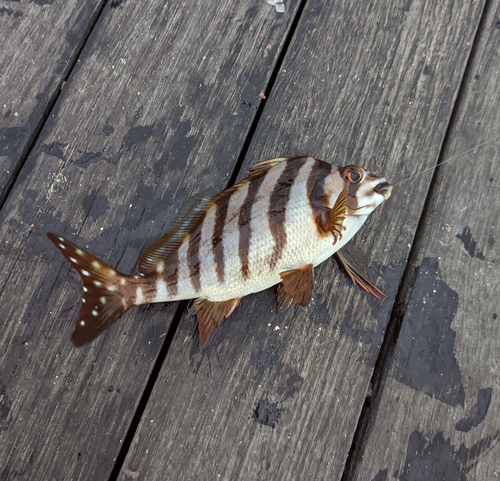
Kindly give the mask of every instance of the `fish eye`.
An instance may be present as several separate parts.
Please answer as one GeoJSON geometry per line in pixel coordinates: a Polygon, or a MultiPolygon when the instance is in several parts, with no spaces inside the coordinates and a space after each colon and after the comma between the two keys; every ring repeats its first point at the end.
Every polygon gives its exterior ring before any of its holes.
{"type": "Polygon", "coordinates": [[[343,175],[344,180],[345,180],[352,183],[358,183],[362,178],[363,177],[362,172],[360,168],[356,166],[349,166],[345,168],[343,175]]]}

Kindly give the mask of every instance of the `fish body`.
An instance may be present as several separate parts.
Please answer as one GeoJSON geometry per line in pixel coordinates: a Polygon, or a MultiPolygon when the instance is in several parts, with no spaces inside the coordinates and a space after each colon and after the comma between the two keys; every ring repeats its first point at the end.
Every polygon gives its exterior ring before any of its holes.
{"type": "MultiPolygon", "coordinates": [[[[281,308],[292,301],[306,306],[311,297],[313,282],[313,268],[346,246],[374,209],[390,196],[391,188],[384,178],[380,178],[357,166],[339,167],[304,155],[274,159],[257,164],[251,168],[246,179],[212,197],[197,197],[185,206],[167,233],[144,251],[139,260],[139,276],[123,275],[65,239],[52,234],[47,235],[79,273],[84,285],[82,305],[72,338],[74,345],[79,346],[93,339],[113,323],[131,306],[145,303],[174,301],[194,298],[200,333],[200,346],[207,342],[223,318],[229,316],[243,296],[263,290],[279,283],[278,302],[281,308]]],[[[380,293],[368,279],[364,259],[350,248],[340,259],[353,281],[372,294],[380,293]]]]}

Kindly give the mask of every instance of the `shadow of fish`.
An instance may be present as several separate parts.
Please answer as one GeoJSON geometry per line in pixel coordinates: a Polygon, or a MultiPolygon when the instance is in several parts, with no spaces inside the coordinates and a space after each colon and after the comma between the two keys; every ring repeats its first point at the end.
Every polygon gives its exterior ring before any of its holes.
{"type": "Polygon", "coordinates": [[[358,166],[337,167],[305,155],[266,160],[253,166],[244,180],[212,197],[196,197],[186,204],[166,234],[141,253],[138,265],[139,276],[122,274],[71,242],[55,234],[46,234],[80,275],[83,282],[82,305],[71,338],[74,345],[79,347],[91,341],[115,322],[132,306],[147,303],[193,299],[199,327],[199,342],[202,347],[208,343],[218,325],[234,311],[243,296],[258,292],[278,284],[278,309],[285,308],[293,302],[304,307],[310,302],[313,288],[313,268],[335,253],[354,283],[376,297],[385,296],[368,278],[365,256],[350,241],[376,207],[390,197],[392,188],[384,178],[377,177],[358,166]]]}

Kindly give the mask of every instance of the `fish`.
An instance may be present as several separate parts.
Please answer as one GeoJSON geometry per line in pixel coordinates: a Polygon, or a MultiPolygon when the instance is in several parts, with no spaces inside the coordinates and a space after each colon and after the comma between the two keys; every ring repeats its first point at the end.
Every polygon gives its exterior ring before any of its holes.
{"type": "Polygon", "coordinates": [[[311,300],[314,284],[313,268],[335,254],[354,283],[376,298],[387,297],[369,280],[366,256],[350,241],[376,207],[391,196],[392,187],[385,178],[376,176],[362,167],[353,165],[339,167],[303,154],[262,161],[252,166],[244,180],[214,196],[195,196],[181,210],[166,233],[141,253],[138,262],[138,275],[123,274],[65,238],[53,233],[46,233],[49,239],[78,273],[83,283],[82,303],[71,337],[74,347],[80,347],[94,339],[111,326],[131,307],[147,303],[168,302],[193,299],[198,325],[200,347],[205,347],[222,321],[230,316],[243,297],[278,285],[277,296],[278,309],[282,310],[293,304],[307,306],[311,300]]]}

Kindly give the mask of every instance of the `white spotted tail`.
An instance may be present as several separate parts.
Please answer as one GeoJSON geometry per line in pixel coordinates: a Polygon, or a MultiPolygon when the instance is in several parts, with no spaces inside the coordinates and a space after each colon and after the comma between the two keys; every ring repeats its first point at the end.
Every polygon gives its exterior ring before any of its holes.
{"type": "Polygon", "coordinates": [[[138,281],[136,277],[122,274],[111,268],[96,257],[67,240],[49,232],[48,237],[78,272],[83,282],[83,291],[82,304],[71,339],[74,346],[79,347],[92,340],[118,320],[124,312],[134,305],[131,298],[131,292],[135,292],[138,281]]]}

